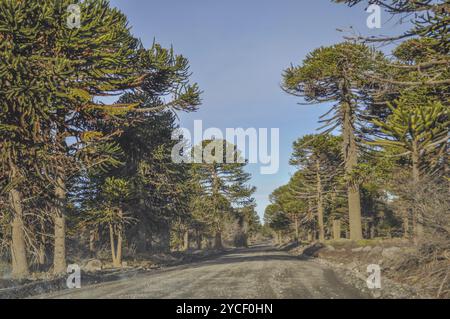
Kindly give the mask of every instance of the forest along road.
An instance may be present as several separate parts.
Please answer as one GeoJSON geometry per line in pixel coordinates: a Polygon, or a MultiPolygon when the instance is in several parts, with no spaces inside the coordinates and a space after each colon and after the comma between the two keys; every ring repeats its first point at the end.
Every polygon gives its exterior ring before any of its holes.
{"type": "Polygon", "coordinates": [[[67,290],[35,297],[39,298],[123,298],[127,299],[144,298],[197,298],[201,299],[206,298],[268,298],[367,298],[359,290],[342,282],[334,271],[324,266],[309,260],[303,260],[270,246],[260,245],[246,249],[234,250],[224,255],[211,259],[187,265],[175,267],[159,272],[151,274],[145,274],[118,281],[87,286],[80,289],[67,290]]]}

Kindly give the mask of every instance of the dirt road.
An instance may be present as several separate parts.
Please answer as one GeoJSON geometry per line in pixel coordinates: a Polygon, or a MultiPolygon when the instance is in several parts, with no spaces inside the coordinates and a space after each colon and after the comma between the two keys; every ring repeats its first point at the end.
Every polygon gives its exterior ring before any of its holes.
{"type": "Polygon", "coordinates": [[[300,259],[269,246],[260,245],[247,249],[237,250],[213,259],[192,264],[170,268],[153,274],[143,275],[114,282],[98,284],[84,287],[80,289],[62,291],[57,293],[39,296],[39,298],[125,298],[129,299],[138,298],[235,298],[365,298],[356,288],[345,285],[334,271],[312,261],[300,259]]]}

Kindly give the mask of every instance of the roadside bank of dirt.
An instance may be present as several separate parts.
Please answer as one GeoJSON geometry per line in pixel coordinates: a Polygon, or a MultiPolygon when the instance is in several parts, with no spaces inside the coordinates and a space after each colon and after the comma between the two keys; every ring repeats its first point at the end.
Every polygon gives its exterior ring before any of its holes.
{"type": "Polygon", "coordinates": [[[350,240],[330,241],[305,245],[298,245],[289,249],[289,253],[304,258],[312,259],[316,262],[333,268],[339,273],[344,281],[371,295],[375,298],[402,299],[433,298],[433,291],[429,289],[425,286],[426,282],[413,280],[407,275],[408,271],[404,266],[405,262],[410,256],[414,254],[417,248],[409,242],[401,239],[383,240],[376,240],[348,241],[350,240]],[[367,279],[370,274],[368,271],[368,265],[378,265],[381,270],[381,289],[376,288],[372,289],[368,288],[367,279]]]}
{"type": "MultiPolygon", "coordinates": [[[[81,282],[82,286],[119,280],[126,278],[132,278],[138,275],[169,267],[192,263],[226,253],[228,250],[204,250],[200,251],[176,252],[169,254],[162,253],[152,255],[147,258],[142,258],[134,260],[127,260],[123,262],[122,269],[112,268],[111,262],[94,259],[79,261],[81,270],[81,282]]],[[[24,298],[56,291],[67,289],[67,276],[56,277],[46,273],[33,273],[30,279],[20,280],[15,280],[7,278],[0,279],[0,299],[13,299],[24,298]]]]}

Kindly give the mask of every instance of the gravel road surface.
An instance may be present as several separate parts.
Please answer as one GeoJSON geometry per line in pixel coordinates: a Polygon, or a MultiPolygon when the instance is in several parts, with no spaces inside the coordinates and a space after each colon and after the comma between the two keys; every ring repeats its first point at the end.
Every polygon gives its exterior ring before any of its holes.
{"type": "Polygon", "coordinates": [[[124,298],[128,299],[141,298],[180,298],[184,299],[197,298],[201,299],[208,298],[226,299],[231,298],[276,298],[300,298],[304,299],[313,298],[367,298],[356,288],[346,285],[333,270],[310,260],[305,260],[276,249],[268,245],[259,245],[246,249],[234,250],[221,256],[195,263],[171,268],[113,282],[98,284],[84,287],[80,289],[66,290],[40,296],[36,298],[124,298]]]}

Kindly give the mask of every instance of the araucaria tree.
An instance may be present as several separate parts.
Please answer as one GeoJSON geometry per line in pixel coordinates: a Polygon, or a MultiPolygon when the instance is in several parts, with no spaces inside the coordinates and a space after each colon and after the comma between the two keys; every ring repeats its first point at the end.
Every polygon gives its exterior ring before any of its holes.
{"type": "Polygon", "coordinates": [[[212,229],[215,235],[214,248],[222,248],[222,235],[224,224],[234,209],[237,209],[252,205],[253,201],[252,195],[256,189],[248,184],[250,178],[250,174],[244,171],[246,162],[240,158],[239,153],[235,145],[223,140],[206,140],[200,145],[196,145],[193,150],[194,154],[203,154],[203,161],[200,163],[192,163],[193,178],[200,187],[199,193],[196,196],[195,201],[197,208],[204,211],[203,216],[212,229]]]}
{"type": "Polygon", "coordinates": [[[78,3],[84,16],[79,28],[67,27],[68,7],[74,2],[70,0],[55,1],[47,0],[37,2],[8,0],[0,2],[0,80],[1,120],[0,131],[2,147],[1,166],[1,188],[10,195],[8,210],[12,212],[11,225],[13,229],[11,243],[13,274],[17,277],[24,277],[28,273],[23,204],[25,197],[37,198],[45,203],[39,209],[52,217],[54,238],[53,270],[55,274],[66,273],[66,222],[68,203],[68,187],[80,172],[99,165],[104,169],[113,164],[117,164],[116,154],[118,150],[111,138],[120,135],[122,126],[114,124],[129,113],[143,114],[169,109],[194,111],[199,104],[199,91],[196,85],[190,85],[187,59],[174,55],[172,50],[165,50],[155,43],[150,50],[144,49],[139,40],[131,35],[126,16],[103,0],[89,0],[78,3]],[[101,103],[103,97],[120,95],[130,93],[148,94],[149,98],[110,104],[101,103]]]}
{"type": "MultiPolygon", "coordinates": [[[[2,18],[1,35],[3,47],[2,54],[6,57],[4,67],[16,68],[17,62],[26,76],[12,78],[16,72],[6,72],[2,85],[6,89],[3,112],[19,112],[21,120],[11,124],[22,128],[22,136],[31,135],[33,146],[40,146],[39,152],[46,152],[46,158],[40,162],[41,166],[30,171],[47,180],[50,186],[44,189],[49,197],[48,207],[54,222],[54,247],[53,270],[57,274],[66,272],[65,228],[67,189],[66,185],[70,176],[79,170],[81,165],[95,165],[96,140],[84,141],[83,135],[91,122],[97,117],[107,118],[110,108],[94,101],[94,96],[102,96],[139,85],[143,72],[139,73],[136,68],[136,56],[139,42],[129,34],[126,17],[117,10],[110,8],[107,1],[86,1],[81,4],[85,21],[79,29],[69,29],[66,24],[67,11],[70,1],[42,1],[38,3],[30,3],[26,1],[3,1],[1,5],[2,18]],[[32,101],[25,100],[23,95],[32,97],[32,101]],[[8,90],[19,92],[11,95],[8,90]]],[[[121,106],[131,108],[131,105],[121,106]]]]}
{"type": "Polygon", "coordinates": [[[319,233],[319,240],[324,241],[325,237],[324,217],[325,211],[326,201],[330,199],[335,191],[338,181],[342,174],[342,162],[340,148],[342,142],[340,138],[327,134],[320,135],[307,135],[294,142],[294,148],[290,164],[298,167],[302,173],[302,181],[303,187],[296,191],[299,198],[313,200],[315,203],[319,233]]]}
{"type": "Polygon", "coordinates": [[[277,240],[278,244],[283,244],[283,232],[289,229],[291,221],[286,214],[278,204],[271,204],[266,207],[264,217],[264,222],[265,226],[269,227],[273,232],[274,230],[277,240]]]}
{"type": "Polygon", "coordinates": [[[300,237],[300,226],[304,225],[303,219],[305,210],[305,200],[303,200],[292,191],[291,186],[292,179],[287,185],[284,185],[276,189],[270,194],[269,198],[272,206],[273,205],[272,209],[276,207],[279,213],[286,217],[290,222],[293,228],[294,240],[298,241],[300,237]]]}
{"type": "Polygon", "coordinates": [[[331,102],[335,103],[327,113],[323,116],[321,121],[326,129],[325,134],[339,127],[342,134],[342,150],[345,172],[348,178],[347,190],[349,213],[350,235],[351,239],[362,239],[360,191],[360,186],[357,181],[351,179],[352,172],[358,164],[359,141],[358,136],[359,127],[364,119],[364,112],[368,102],[367,91],[370,83],[366,83],[363,75],[371,71],[374,66],[374,62],[383,59],[382,54],[374,51],[364,45],[354,44],[346,42],[329,47],[322,47],[310,53],[300,66],[293,66],[285,70],[283,76],[283,88],[287,93],[304,98],[307,103],[312,104],[331,102]]]}
{"type": "MultiPolygon", "coordinates": [[[[420,183],[424,176],[445,175],[445,171],[448,159],[448,145],[449,109],[440,102],[431,96],[428,96],[424,90],[417,90],[413,91],[406,91],[397,99],[392,103],[388,103],[391,113],[386,122],[375,119],[373,121],[381,130],[380,137],[373,142],[374,145],[380,146],[397,156],[407,157],[408,159],[414,189],[418,188],[420,183]]],[[[416,239],[422,237],[423,233],[423,217],[415,207],[411,207],[413,214],[413,219],[414,231],[416,239]]],[[[410,206],[416,206],[413,202],[410,206]]]]}

